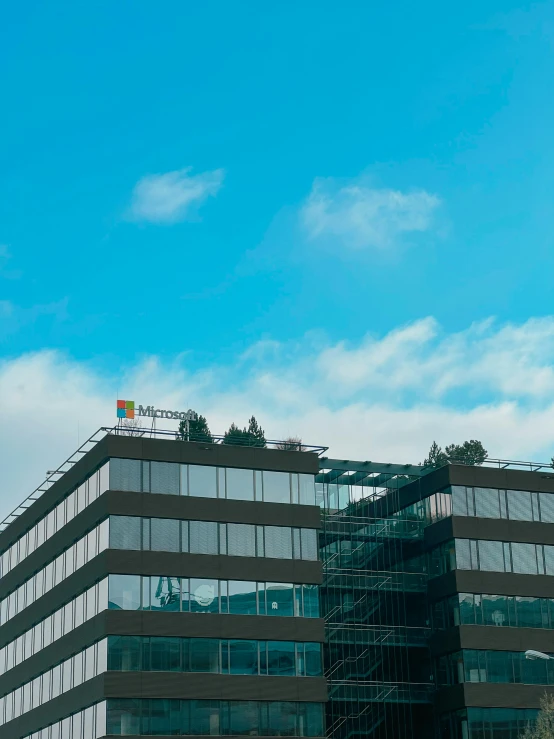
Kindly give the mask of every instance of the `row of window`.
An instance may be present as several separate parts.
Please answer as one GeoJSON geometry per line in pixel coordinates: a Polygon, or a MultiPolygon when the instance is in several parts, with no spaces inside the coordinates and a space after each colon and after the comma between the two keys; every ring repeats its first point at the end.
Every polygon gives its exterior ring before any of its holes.
{"type": "Polygon", "coordinates": [[[454,569],[477,570],[497,572],[509,572],[525,574],[541,574],[554,575],[554,546],[529,543],[463,539],[458,539],[441,544],[430,553],[429,564],[429,570],[430,576],[439,575],[454,569]]]}
{"type": "Polygon", "coordinates": [[[323,705],[319,703],[274,701],[270,702],[253,701],[143,699],[108,699],[106,734],[111,735],[211,735],[324,737],[323,705]]]}
{"type": "Polygon", "coordinates": [[[442,715],[439,720],[441,739],[522,739],[528,726],[532,726],[536,720],[538,709],[492,708],[471,708],[454,713],[442,715]]]}
{"type": "Polygon", "coordinates": [[[439,685],[450,685],[467,682],[509,683],[554,685],[554,659],[549,660],[545,659],[529,660],[525,658],[525,652],[517,652],[482,650],[462,650],[459,652],[443,656],[437,660],[437,677],[439,685]]]}
{"type": "Polygon", "coordinates": [[[82,651],[0,698],[0,726],[53,699],[79,685],[106,671],[107,667],[107,638],[82,651]]]}
{"type": "Polygon", "coordinates": [[[107,519],[63,552],[56,558],[26,581],[6,597],[0,601],[0,626],[13,618],[36,600],[60,583],[109,546],[109,525],[107,519]]]}
{"type": "Polygon", "coordinates": [[[463,593],[459,593],[445,600],[435,602],[432,607],[433,629],[445,629],[455,626],[468,624],[536,628],[554,628],[554,599],[532,597],[463,593]]]}
{"type": "Polygon", "coordinates": [[[319,617],[319,590],[317,585],[282,583],[269,583],[198,578],[189,578],[130,575],[109,575],[109,609],[195,612],[251,615],[319,617]]]}
{"type": "Polygon", "coordinates": [[[162,518],[143,518],[131,516],[110,516],[110,548],[129,550],[148,550],[204,554],[314,560],[318,560],[318,536],[316,530],[283,526],[266,526],[238,523],[221,523],[206,521],[186,521],[162,518]]]}
{"type": "Polygon", "coordinates": [[[554,494],[533,492],[518,490],[508,490],[491,488],[452,486],[452,515],[526,521],[541,521],[550,523],[554,522],[554,494]]]}
{"type": "Polygon", "coordinates": [[[24,739],[98,739],[107,735],[166,735],[212,735],[225,735],[324,737],[323,706],[319,703],[199,700],[139,699],[110,699],[90,707],[30,735],[24,739]]]}
{"type": "Polygon", "coordinates": [[[119,636],[109,636],[108,641],[108,670],[124,671],[204,672],[222,674],[284,676],[309,677],[322,675],[321,644],[312,642],[268,641],[198,638],[119,636]]]}
{"type": "Polygon", "coordinates": [[[106,724],[107,720],[106,713],[107,703],[104,701],[76,713],[27,736],[25,739],[99,739],[106,736],[106,724]]]}
{"type": "Polygon", "coordinates": [[[223,639],[119,636],[110,636],[85,649],[0,698],[0,726],[10,721],[108,670],[123,671],[158,671],[197,672],[225,674],[310,677],[322,675],[321,645],[317,643],[223,639]]]}
{"type": "Polygon", "coordinates": [[[200,579],[153,577],[136,575],[110,575],[73,599],[15,639],[0,649],[0,674],[7,672],[108,607],[114,609],[227,613],[245,615],[265,615],[319,617],[318,586],[308,585],[200,579]]]}
{"type": "Polygon", "coordinates": [[[393,517],[424,522],[429,524],[451,515],[525,521],[554,522],[554,494],[492,488],[452,486],[412,504],[395,513],[393,517]]]}
{"type": "Polygon", "coordinates": [[[315,505],[315,475],[242,469],[123,459],[110,459],[110,489],[116,490],[213,498],[315,505]]]}
{"type": "Polygon", "coordinates": [[[6,550],[0,555],[0,578],[5,575],[50,538],[104,492],[109,488],[109,479],[108,464],[106,463],[89,477],[66,497],[52,510],[6,550]]]}
{"type": "Polygon", "coordinates": [[[4,673],[21,663],[97,614],[108,608],[108,578],[106,577],[44,619],[15,639],[4,646],[0,651],[0,675],[4,673]]]}
{"type": "Polygon", "coordinates": [[[307,474],[253,470],[122,459],[114,458],[97,470],[4,552],[0,555],[0,577],[4,576],[108,489],[117,490],[231,499],[315,505],[315,489],[314,476],[307,474]]]}

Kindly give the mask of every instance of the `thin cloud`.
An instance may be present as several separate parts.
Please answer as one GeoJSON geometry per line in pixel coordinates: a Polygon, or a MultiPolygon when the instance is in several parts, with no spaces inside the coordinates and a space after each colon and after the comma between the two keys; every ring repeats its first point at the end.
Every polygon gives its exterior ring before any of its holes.
{"type": "Polygon", "coordinates": [[[341,183],[333,178],[319,178],[314,181],[311,192],[301,208],[300,215],[301,222],[310,240],[333,239],[350,249],[386,249],[408,234],[421,233],[432,229],[435,214],[441,202],[438,196],[423,190],[405,192],[384,188],[380,189],[369,186],[365,177],[341,183]]]}
{"type": "MultiPolygon", "coordinates": [[[[208,417],[212,432],[222,434],[233,421],[243,426],[254,413],[272,439],[298,435],[308,444],[327,444],[333,457],[407,463],[421,462],[434,438],[441,445],[479,437],[494,458],[549,460],[554,449],[554,316],[513,324],[480,323],[448,335],[432,317],[400,327],[381,337],[367,337],[354,345],[343,342],[321,347],[310,341],[268,345],[269,351],[260,351],[259,345],[229,364],[204,367],[189,373],[184,359],[168,363],[152,357],[114,378],[52,350],[0,361],[0,407],[2,411],[0,442],[6,461],[0,493],[0,513],[40,484],[46,471],[64,459],[98,428],[115,422],[114,411],[118,388],[119,396],[172,409],[194,408],[208,417]],[[22,468],[30,445],[35,453],[22,468]]],[[[170,429],[176,425],[170,421],[163,421],[170,429]]]]}
{"type": "Polygon", "coordinates": [[[128,214],[129,220],[140,222],[148,222],[160,224],[170,224],[185,220],[195,213],[197,208],[209,197],[217,194],[223,183],[225,173],[223,169],[219,169],[205,172],[194,175],[190,174],[192,167],[160,174],[148,175],[139,180],[133,190],[132,199],[128,214]]]}

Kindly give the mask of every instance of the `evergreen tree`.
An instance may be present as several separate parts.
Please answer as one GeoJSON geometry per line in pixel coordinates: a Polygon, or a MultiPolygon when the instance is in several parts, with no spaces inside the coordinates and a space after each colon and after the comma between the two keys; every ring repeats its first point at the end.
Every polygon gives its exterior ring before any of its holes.
{"type": "Polygon", "coordinates": [[[223,443],[228,444],[243,445],[247,445],[247,433],[246,429],[241,429],[233,422],[227,432],[225,432],[224,437],[223,443]]]}
{"type": "Polygon", "coordinates": [[[249,424],[247,432],[249,436],[252,441],[252,446],[262,447],[266,447],[266,440],[264,431],[258,423],[255,417],[253,416],[249,419],[249,424]]]}
{"type": "Polygon", "coordinates": [[[480,465],[486,460],[488,453],[481,442],[477,440],[464,441],[461,445],[452,444],[446,447],[445,451],[448,458],[449,462],[467,465],[480,465]]]}
{"type": "Polygon", "coordinates": [[[477,440],[464,441],[461,445],[455,444],[447,445],[443,451],[434,440],[429,451],[428,457],[424,461],[422,465],[432,467],[440,467],[450,463],[454,464],[475,465],[479,466],[486,460],[488,453],[481,442],[477,440]]]}
{"type": "Polygon", "coordinates": [[[545,693],[540,702],[540,710],[535,725],[529,725],[523,734],[521,739],[554,739],[554,696],[550,694],[545,693]]]}
{"type": "Polygon", "coordinates": [[[179,426],[178,437],[181,440],[197,441],[207,443],[213,443],[213,438],[210,431],[207,420],[204,416],[199,415],[196,420],[192,420],[188,421],[188,435],[187,432],[187,421],[184,420],[180,422],[179,426]]]}
{"type": "Polygon", "coordinates": [[[434,440],[428,453],[428,457],[424,460],[423,465],[426,467],[440,467],[448,464],[448,456],[434,440]]]}
{"type": "Polygon", "coordinates": [[[266,447],[266,441],[264,432],[257,422],[254,416],[251,416],[248,427],[241,429],[233,422],[229,429],[224,435],[224,443],[227,444],[262,447],[266,447]]]}

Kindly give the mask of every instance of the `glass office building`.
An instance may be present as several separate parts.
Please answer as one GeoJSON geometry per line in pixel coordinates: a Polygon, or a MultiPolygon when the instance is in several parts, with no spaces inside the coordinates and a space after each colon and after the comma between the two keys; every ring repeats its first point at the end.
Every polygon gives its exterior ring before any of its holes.
{"type": "Polygon", "coordinates": [[[318,450],[301,452],[185,442],[172,437],[151,438],[120,435],[116,429],[99,440],[49,486],[36,495],[5,522],[0,533],[0,735],[4,739],[89,739],[108,736],[179,736],[232,735],[325,737],[324,710],[327,692],[323,669],[324,622],[320,613],[321,564],[319,554],[320,511],[315,502],[315,476],[318,471],[318,450]]]}
{"type": "Polygon", "coordinates": [[[541,695],[554,691],[554,660],[526,660],[526,649],[554,655],[554,474],[546,468],[487,464],[482,467],[449,465],[436,470],[414,466],[335,460],[322,456],[324,448],[290,450],[185,442],[163,432],[129,437],[106,429],[0,525],[0,737],[8,739],[96,739],[114,736],[267,736],[393,739],[517,739],[537,714],[541,695]]]}

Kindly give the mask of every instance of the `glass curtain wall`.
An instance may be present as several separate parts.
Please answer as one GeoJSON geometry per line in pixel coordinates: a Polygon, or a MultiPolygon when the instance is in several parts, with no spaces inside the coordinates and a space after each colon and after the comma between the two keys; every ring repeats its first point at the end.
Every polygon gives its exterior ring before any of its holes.
{"type": "Polygon", "coordinates": [[[347,739],[354,736],[418,739],[432,735],[430,664],[426,637],[428,616],[424,596],[427,580],[423,550],[423,521],[407,514],[405,518],[395,514],[378,519],[371,515],[375,508],[374,502],[390,495],[389,511],[397,506],[399,487],[413,480],[392,478],[382,489],[359,489],[360,485],[318,482],[316,492],[323,510],[323,529],[320,535],[320,555],[324,565],[324,581],[321,591],[322,611],[327,623],[327,642],[324,648],[325,675],[328,679],[330,700],[327,705],[327,732],[336,739],[347,739]]]}

